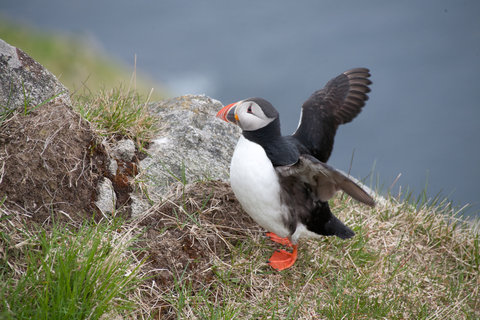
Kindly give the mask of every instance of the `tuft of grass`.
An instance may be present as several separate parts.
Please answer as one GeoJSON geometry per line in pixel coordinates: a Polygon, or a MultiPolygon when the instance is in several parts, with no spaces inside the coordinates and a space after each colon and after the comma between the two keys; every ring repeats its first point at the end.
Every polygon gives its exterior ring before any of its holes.
{"type": "MultiPolygon", "coordinates": [[[[35,110],[36,109],[52,101],[65,92],[61,92],[56,94],[33,106],[31,104],[31,98],[27,92],[26,91],[23,82],[22,83],[22,87],[24,99],[23,106],[23,115],[25,116],[29,114],[35,110]]],[[[12,111],[9,111],[11,110],[7,111],[7,114],[12,111]]],[[[2,117],[0,117],[0,118],[4,118],[2,117]]]]}
{"type": "Polygon", "coordinates": [[[3,208],[0,223],[0,242],[3,253],[0,262],[0,318],[5,319],[97,319],[114,314],[126,314],[135,307],[130,294],[141,280],[138,275],[141,263],[132,259],[128,252],[133,240],[130,231],[116,232],[123,227],[117,223],[108,223],[104,222],[99,224],[87,223],[74,230],[64,226],[54,225],[51,230],[42,229],[31,230],[12,214],[8,214],[3,208]]]}
{"type": "Polygon", "coordinates": [[[90,95],[77,97],[76,102],[76,108],[83,117],[96,125],[98,133],[108,137],[113,137],[117,136],[127,137],[137,142],[137,146],[144,147],[152,139],[157,130],[158,119],[148,111],[149,95],[143,102],[141,95],[135,90],[120,86],[115,88],[101,91],[95,96],[90,95]]]}

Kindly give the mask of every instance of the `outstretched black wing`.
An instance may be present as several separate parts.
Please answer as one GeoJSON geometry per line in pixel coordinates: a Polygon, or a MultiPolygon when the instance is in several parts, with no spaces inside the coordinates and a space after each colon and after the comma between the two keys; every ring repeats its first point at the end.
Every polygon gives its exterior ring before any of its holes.
{"type": "Polygon", "coordinates": [[[326,162],[330,156],[333,148],[334,136],[339,125],[352,121],[360,112],[365,103],[368,98],[367,93],[371,91],[368,86],[371,84],[369,70],[366,68],[355,68],[345,72],[328,82],[323,89],[314,92],[302,106],[302,113],[299,125],[292,137],[306,147],[309,153],[321,161],[326,162]]]}

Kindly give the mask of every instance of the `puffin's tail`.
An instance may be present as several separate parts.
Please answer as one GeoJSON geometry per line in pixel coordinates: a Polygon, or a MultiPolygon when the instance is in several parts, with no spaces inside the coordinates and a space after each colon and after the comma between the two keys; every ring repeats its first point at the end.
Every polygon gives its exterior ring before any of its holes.
{"type": "Polygon", "coordinates": [[[353,231],[337,218],[332,214],[331,219],[324,225],[327,230],[332,232],[331,235],[334,235],[342,239],[348,239],[354,236],[355,234],[353,231]]]}
{"type": "Polygon", "coordinates": [[[333,215],[327,202],[317,201],[315,206],[309,218],[306,222],[307,229],[318,234],[328,236],[337,236],[342,239],[347,239],[352,237],[356,234],[348,227],[336,217],[333,215]]]}

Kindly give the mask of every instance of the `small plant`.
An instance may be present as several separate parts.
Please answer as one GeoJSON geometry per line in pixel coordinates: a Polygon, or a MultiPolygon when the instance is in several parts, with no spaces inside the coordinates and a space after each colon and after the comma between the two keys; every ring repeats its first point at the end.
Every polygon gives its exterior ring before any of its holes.
{"type": "MultiPolygon", "coordinates": [[[[33,111],[39,108],[53,100],[59,96],[65,93],[64,91],[58,93],[44,100],[37,104],[32,106],[32,99],[30,95],[26,90],[23,81],[22,84],[23,106],[21,113],[25,116],[29,115],[33,111]]],[[[10,90],[8,99],[6,105],[0,105],[0,124],[6,120],[11,116],[18,110],[15,106],[10,106],[11,98],[13,94],[13,87],[14,86],[10,85],[10,90]]]]}
{"type": "Polygon", "coordinates": [[[28,93],[25,90],[24,85],[22,82],[22,87],[24,98],[24,102],[23,115],[25,116],[29,114],[36,109],[48,103],[56,98],[62,94],[65,93],[64,91],[60,92],[41,102],[36,105],[32,106],[31,105],[31,100],[32,100],[28,93]]]}

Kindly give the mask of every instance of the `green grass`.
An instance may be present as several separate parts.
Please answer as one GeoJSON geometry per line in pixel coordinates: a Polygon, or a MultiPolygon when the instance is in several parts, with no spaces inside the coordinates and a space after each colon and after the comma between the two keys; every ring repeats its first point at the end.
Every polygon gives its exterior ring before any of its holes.
{"type": "MultiPolygon", "coordinates": [[[[95,319],[120,314],[125,316],[135,309],[137,300],[132,294],[142,279],[139,275],[141,264],[132,253],[131,248],[134,242],[133,231],[125,223],[104,221],[98,224],[87,222],[80,226],[75,227],[63,224],[36,226],[19,212],[11,211],[2,205],[5,199],[0,200],[0,319],[95,319]]],[[[154,130],[155,119],[146,112],[146,101],[142,101],[137,91],[120,87],[99,93],[95,98],[78,100],[78,106],[83,116],[95,124],[98,132],[110,137],[117,135],[132,137],[140,144],[147,142],[154,130]]],[[[33,109],[26,107],[20,116],[29,114],[33,109]]],[[[41,108],[43,103],[32,108],[41,108]]]]}
{"type": "Polygon", "coordinates": [[[2,209],[2,220],[8,224],[2,224],[0,241],[5,251],[0,264],[0,319],[97,319],[110,313],[119,314],[126,314],[135,307],[129,295],[140,281],[138,274],[141,263],[132,260],[127,253],[133,240],[129,231],[117,232],[123,225],[116,223],[86,223],[77,229],[54,225],[50,231],[39,227],[34,230],[29,226],[20,224],[19,220],[7,215],[6,211],[2,209]],[[15,244],[11,235],[20,236],[24,241],[15,244]],[[11,226],[9,231],[5,226],[11,226]]]}

